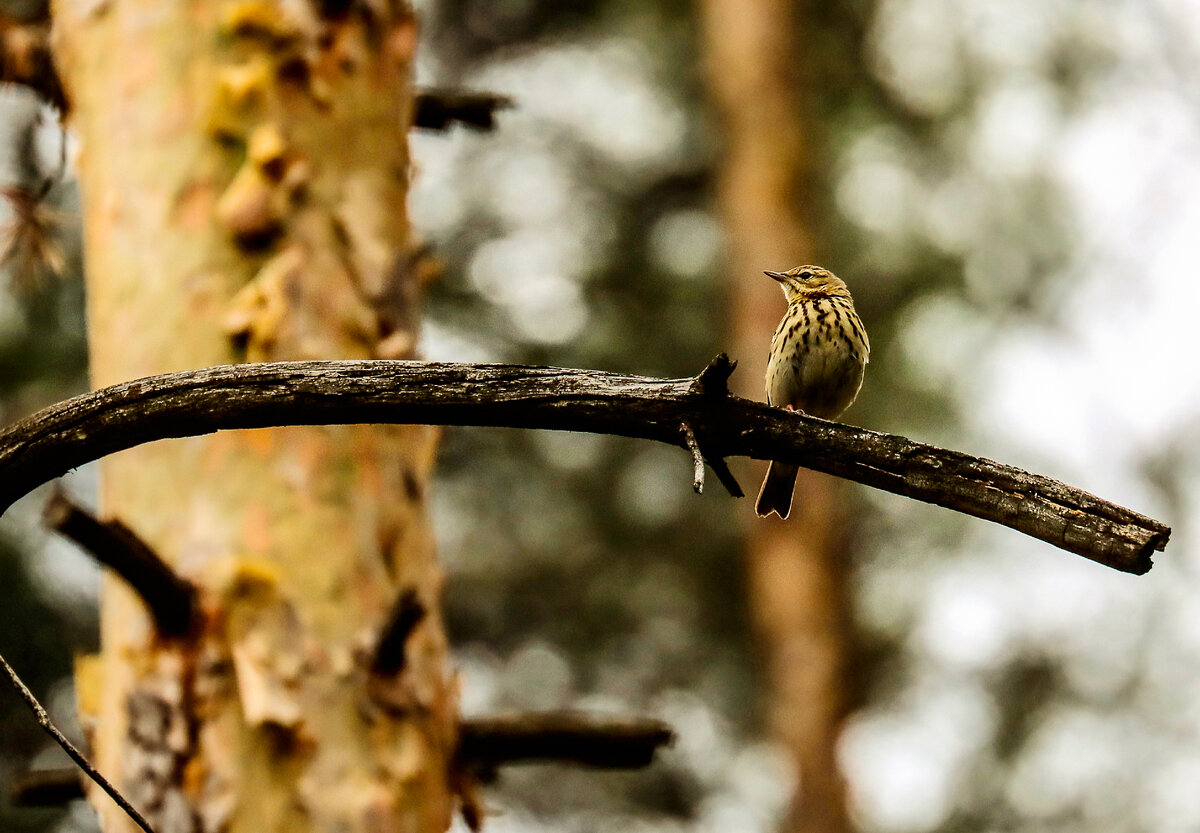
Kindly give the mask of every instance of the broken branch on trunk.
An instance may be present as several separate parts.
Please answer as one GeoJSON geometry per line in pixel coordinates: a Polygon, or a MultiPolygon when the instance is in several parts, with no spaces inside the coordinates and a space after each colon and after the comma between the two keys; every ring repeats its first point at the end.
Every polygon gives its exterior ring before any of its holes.
{"type": "Polygon", "coordinates": [[[408,588],[402,592],[394,604],[384,625],[377,643],[371,668],[373,673],[385,676],[391,676],[403,670],[407,664],[407,641],[413,631],[427,615],[427,610],[420,600],[414,588],[408,588]]]}
{"type": "Polygon", "coordinates": [[[658,720],[646,718],[614,718],[565,711],[561,712],[529,713],[464,720],[460,727],[459,760],[466,768],[488,775],[500,766],[524,763],[561,762],[608,769],[633,769],[648,766],[659,748],[673,743],[675,735],[670,726],[658,720]]]}
{"type": "Polygon", "coordinates": [[[178,576],[142,539],[120,521],[101,521],[71,501],[59,488],[52,494],[43,511],[43,518],[46,525],[73,541],[90,554],[101,564],[113,570],[129,584],[148,607],[159,633],[168,637],[179,637],[187,634],[195,620],[197,609],[196,591],[192,584],[178,576]]]}
{"type": "Polygon", "coordinates": [[[18,807],[57,807],[85,797],[79,769],[74,767],[30,770],[17,774],[12,783],[8,799],[12,805],[18,807]]]}
{"type": "Polygon", "coordinates": [[[1171,529],[1162,523],[1055,480],[978,457],[772,407],[719,391],[718,379],[729,376],[718,359],[715,369],[694,378],[666,380],[587,370],[509,365],[396,361],[325,361],[227,365],[145,378],[110,386],[48,407],[0,431],[0,512],[37,486],[89,461],[154,440],[199,435],[219,430],[275,426],[368,423],[463,425],[582,431],[653,440],[686,449],[687,442],[679,426],[689,424],[712,462],[733,455],[788,462],[996,522],[1116,569],[1140,575],[1150,569],[1152,552],[1164,549],[1171,529]]]}
{"type": "Polygon", "coordinates": [[[509,97],[489,92],[472,92],[456,89],[421,89],[415,93],[413,120],[413,127],[439,131],[447,130],[452,124],[457,123],[481,131],[490,131],[495,127],[495,112],[513,107],[513,101],[509,97]]]}

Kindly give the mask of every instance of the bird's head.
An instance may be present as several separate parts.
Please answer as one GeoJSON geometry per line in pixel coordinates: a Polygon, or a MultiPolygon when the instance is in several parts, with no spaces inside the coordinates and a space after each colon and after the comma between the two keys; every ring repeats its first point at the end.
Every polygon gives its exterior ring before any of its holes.
{"type": "Polygon", "coordinates": [[[789,303],[806,298],[812,298],[838,296],[849,298],[849,292],[845,283],[831,272],[821,267],[807,265],[796,267],[785,272],[766,271],[763,273],[779,282],[786,298],[789,303]]]}

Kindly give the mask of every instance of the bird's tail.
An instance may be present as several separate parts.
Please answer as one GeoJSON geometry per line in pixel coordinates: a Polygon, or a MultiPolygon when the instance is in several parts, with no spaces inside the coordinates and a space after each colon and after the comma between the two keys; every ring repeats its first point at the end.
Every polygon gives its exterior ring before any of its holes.
{"type": "Polygon", "coordinates": [[[756,514],[761,517],[766,517],[773,511],[777,513],[781,519],[786,519],[789,514],[793,498],[793,494],[798,466],[776,462],[771,462],[755,505],[756,514]]]}

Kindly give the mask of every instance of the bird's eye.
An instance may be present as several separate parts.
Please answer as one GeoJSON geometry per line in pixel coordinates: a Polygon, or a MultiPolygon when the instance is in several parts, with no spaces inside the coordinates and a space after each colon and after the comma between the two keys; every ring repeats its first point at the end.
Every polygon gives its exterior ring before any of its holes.
{"type": "Polygon", "coordinates": [[[803,280],[808,280],[812,278],[813,274],[808,271],[803,271],[797,276],[803,280]]]}

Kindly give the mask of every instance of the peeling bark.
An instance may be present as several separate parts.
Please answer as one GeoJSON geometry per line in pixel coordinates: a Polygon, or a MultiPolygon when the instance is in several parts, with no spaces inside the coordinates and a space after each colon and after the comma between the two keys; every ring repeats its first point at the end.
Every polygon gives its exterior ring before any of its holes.
{"type": "MultiPolygon", "coordinates": [[[[81,699],[98,766],[141,800],[160,831],[444,830],[453,804],[447,771],[456,746],[454,689],[445,666],[445,641],[434,602],[441,581],[422,497],[433,454],[437,432],[426,427],[289,427],[194,438],[130,450],[101,464],[101,517],[124,524],[197,588],[201,624],[188,640],[163,642],[139,601],[119,581],[104,581],[101,659],[81,667],[81,699]],[[405,675],[419,696],[407,712],[364,708],[367,646],[401,588],[416,588],[433,613],[410,641],[405,675]]],[[[398,327],[373,305],[369,289],[413,256],[404,207],[409,169],[406,141],[412,106],[409,72],[416,41],[415,19],[403,2],[362,4],[331,16],[321,3],[250,0],[162,3],[155,0],[59,0],[54,9],[56,58],[80,140],[91,373],[96,387],[157,373],[256,359],[372,358],[398,327]]],[[[417,287],[409,288],[405,340],[411,355],[417,315],[417,287]]],[[[107,831],[126,830],[130,822],[97,801],[107,831]]]]}

